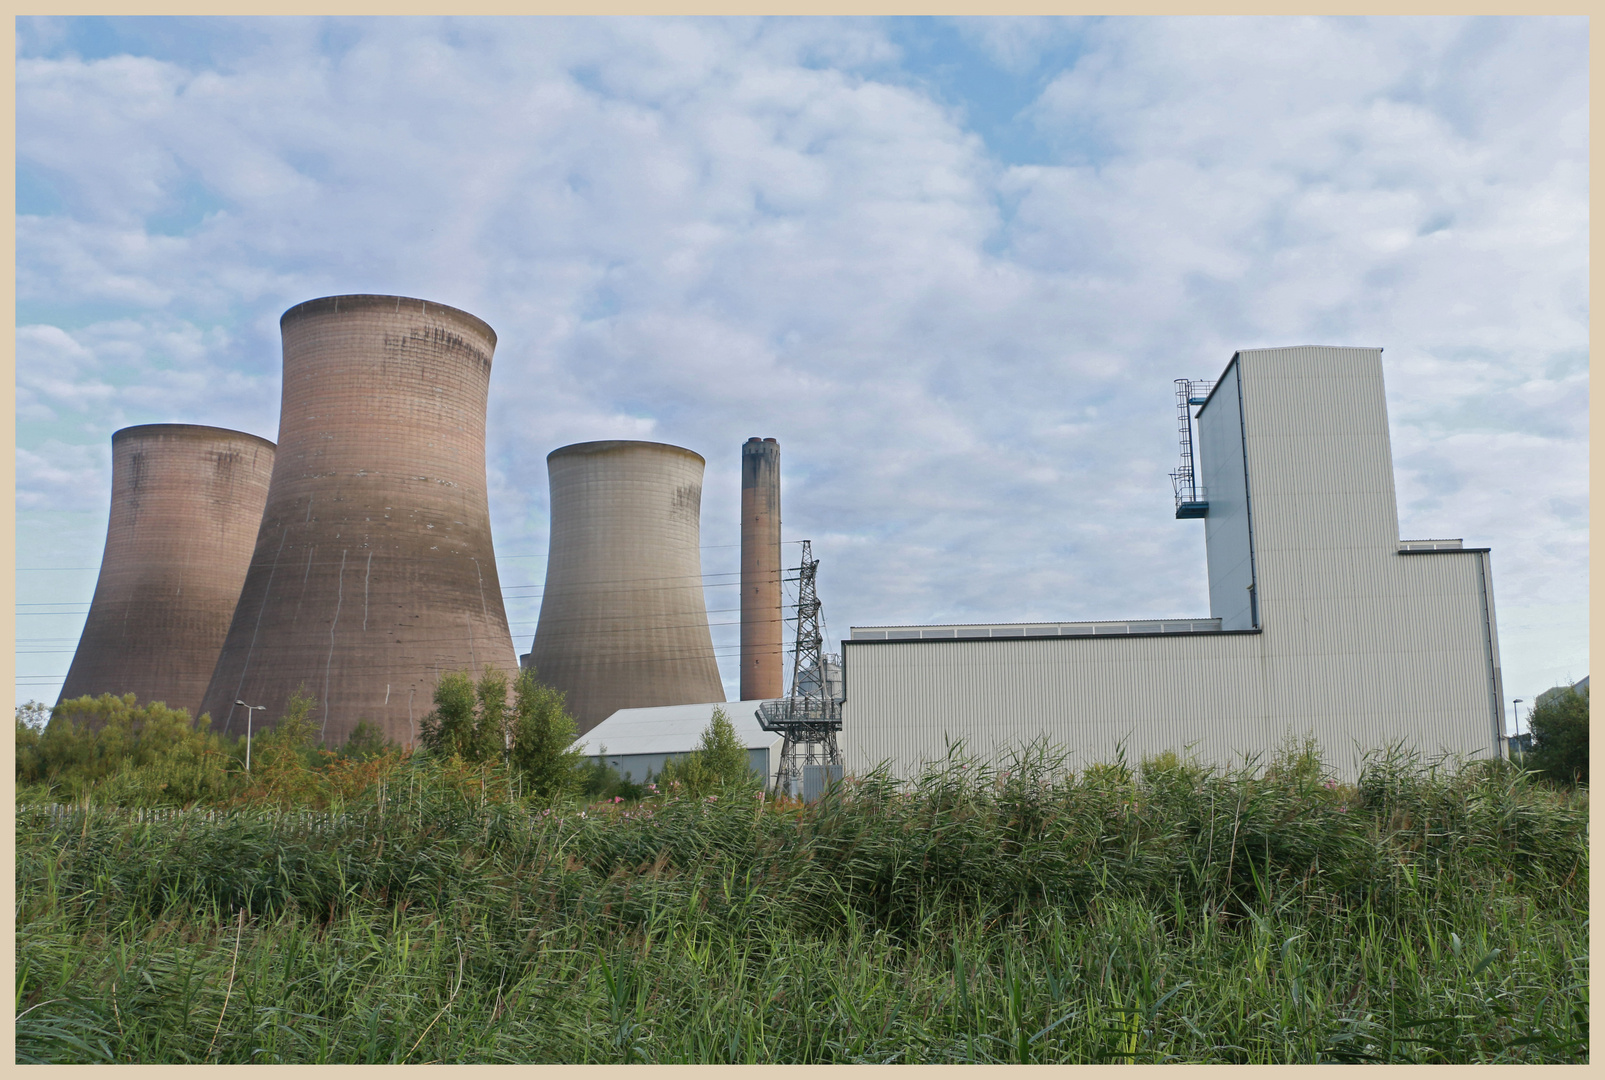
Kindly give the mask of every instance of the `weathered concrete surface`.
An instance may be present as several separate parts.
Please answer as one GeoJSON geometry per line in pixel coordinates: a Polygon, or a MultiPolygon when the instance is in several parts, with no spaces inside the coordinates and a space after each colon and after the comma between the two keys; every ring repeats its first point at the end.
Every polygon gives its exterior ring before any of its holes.
{"type": "Polygon", "coordinates": [[[781,535],[779,449],[775,439],[752,437],[742,446],[740,695],[742,700],[763,700],[784,697],[783,639],[784,635],[781,582],[781,535]]]}
{"type": "Polygon", "coordinates": [[[340,745],[360,719],[368,719],[399,743],[416,742],[418,722],[431,710],[434,684],[444,672],[493,666],[513,674],[517,668],[493,554],[485,479],[485,418],[495,333],[483,321],[455,308],[411,298],[357,295],[321,298],[293,307],[282,316],[284,375],[279,450],[250,572],[204,702],[220,729],[240,730],[246,718],[234,701],[267,706],[268,723],[279,717],[289,696],[301,685],[318,701],[312,714],[326,744],[340,745]]]}
{"type": "Polygon", "coordinates": [[[548,456],[551,503],[549,557],[540,618],[528,660],[541,680],[567,693],[568,707],[582,734],[620,708],[719,702],[726,700],[712,646],[702,588],[699,542],[701,485],[705,462],[700,455],[681,447],[638,441],[598,441],[561,447],[548,456]]]}
{"type": "Polygon", "coordinates": [[[198,425],[154,424],[123,428],[112,435],[113,471],[109,523],[100,573],[81,639],[62,689],[60,701],[89,695],[135,693],[141,703],[161,702],[197,715],[244,582],[267,493],[274,457],[274,443],[247,433],[198,425]]]}

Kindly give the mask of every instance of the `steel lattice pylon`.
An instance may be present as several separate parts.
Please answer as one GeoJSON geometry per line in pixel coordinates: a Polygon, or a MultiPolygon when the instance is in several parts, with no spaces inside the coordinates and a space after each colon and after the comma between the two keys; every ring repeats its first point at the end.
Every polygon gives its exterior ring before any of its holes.
{"type": "Polygon", "coordinates": [[[842,766],[835,735],[841,728],[841,703],[832,695],[826,657],[822,652],[823,638],[816,584],[818,561],[811,556],[811,541],[803,541],[799,568],[796,634],[791,691],[787,699],[761,704],[756,715],[763,730],[784,734],[784,741],[779,766],[774,777],[776,793],[801,791],[802,768],[809,765],[842,766]],[[804,759],[798,763],[799,745],[804,759]]]}

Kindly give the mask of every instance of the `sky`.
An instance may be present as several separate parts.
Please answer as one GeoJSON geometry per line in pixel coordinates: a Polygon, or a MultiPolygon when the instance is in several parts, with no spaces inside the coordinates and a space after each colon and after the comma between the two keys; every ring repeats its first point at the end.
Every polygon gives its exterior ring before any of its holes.
{"type": "Polygon", "coordinates": [[[710,620],[728,694],[735,696],[740,443],[752,435],[780,440],[786,541],[813,540],[829,641],[860,624],[1205,617],[1203,523],[1174,519],[1169,475],[1178,458],[1172,379],[1217,377],[1236,349],[1301,344],[1382,346],[1403,538],[1456,537],[1491,550],[1507,700],[1584,676],[1588,667],[1587,20],[1573,18],[1389,19],[358,19],[20,18],[17,23],[17,700],[55,700],[84,620],[106,534],[112,431],[131,424],[182,421],[277,436],[282,311],[322,294],[380,293],[422,297],[471,311],[497,330],[486,462],[493,530],[515,646],[527,652],[538,614],[548,530],[546,453],[572,442],[626,437],[678,444],[706,457],[701,536],[710,620]]]}

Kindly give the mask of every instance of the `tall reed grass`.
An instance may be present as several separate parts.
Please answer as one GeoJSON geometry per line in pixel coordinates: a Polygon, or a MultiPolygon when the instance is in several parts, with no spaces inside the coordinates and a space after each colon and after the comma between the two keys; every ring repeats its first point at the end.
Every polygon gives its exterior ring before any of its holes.
{"type": "Polygon", "coordinates": [[[839,786],[815,805],[777,804],[749,791],[623,806],[532,809],[489,784],[476,790],[426,757],[411,758],[336,814],[186,812],[157,821],[114,810],[19,808],[17,825],[18,1061],[331,1062],[996,1062],[1583,1061],[1587,1059],[1587,792],[1555,792],[1500,762],[1435,768],[1398,753],[1371,761],[1357,788],[1336,784],[1309,752],[1289,752],[1260,772],[1207,770],[1169,757],[1132,770],[1118,763],[1071,775],[1046,747],[1034,747],[996,769],[957,754],[906,786],[877,774],[839,786]]]}

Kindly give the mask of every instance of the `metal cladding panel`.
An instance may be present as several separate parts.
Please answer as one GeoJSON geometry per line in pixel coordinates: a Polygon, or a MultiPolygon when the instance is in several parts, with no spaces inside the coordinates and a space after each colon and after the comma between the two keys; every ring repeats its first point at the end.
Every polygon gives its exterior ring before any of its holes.
{"type": "Polygon", "coordinates": [[[1264,746],[1273,729],[1265,712],[1259,634],[887,643],[844,642],[848,683],[841,741],[849,772],[860,774],[884,761],[896,776],[914,776],[923,763],[943,758],[949,740],[964,740],[966,752],[997,762],[1005,761],[1009,752],[1041,738],[1070,752],[1072,767],[1113,760],[1121,752],[1133,763],[1145,756],[1190,747],[1201,759],[1224,764],[1264,746]]]}
{"type": "Polygon", "coordinates": [[[274,443],[246,433],[196,425],[157,424],[125,428],[112,435],[113,469],[110,517],[99,577],[80,641],[62,688],[60,701],[87,695],[135,693],[141,702],[162,702],[198,716],[208,682],[224,642],[247,571],[267,495],[275,452],[274,443]]]}
{"type": "Polygon", "coordinates": [[[1399,740],[1429,753],[1489,754],[1494,747],[1480,569],[1472,555],[1398,556],[1397,514],[1380,349],[1301,347],[1240,352],[1260,615],[1276,664],[1273,706],[1294,729],[1311,731],[1323,745],[1399,740]]]}
{"type": "Polygon", "coordinates": [[[1313,737],[1329,765],[1353,779],[1365,752],[1397,742],[1432,755],[1496,755],[1501,718],[1497,637],[1488,564],[1481,552],[1449,550],[1400,555],[1380,356],[1377,349],[1306,347],[1240,352],[1201,417],[1204,463],[1230,473],[1233,374],[1240,382],[1251,531],[1241,528],[1229,476],[1206,480],[1210,509],[1211,597],[1216,613],[1240,620],[1242,612],[1215,599],[1240,583],[1241,549],[1250,537],[1262,633],[998,641],[849,641],[842,744],[855,771],[887,759],[903,777],[944,753],[945,739],[963,738],[972,752],[992,758],[1041,736],[1072,750],[1079,762],[1110,760],[1121,747],[1129,761],[1166,750],[1191,750],[1202,760],[1222,765],[1246,754],[1269,754],[1289,738],[1313,737]]]}
{"type": "Polygon", "coordinates": [[[1205,522],[1208,580],[1211,616],[1221,620],[1222,629],[1251,629],[1254,625],[1254,605],[1249,591],[1255,580],[1237,364],[1233,363],[1222,376],[1197,422],[1203,482],[1209,509],[1205,522]]]}
{"type": "Polygon", "coordinates": [[[1394,551],[1399,536],[1380,349],[1303,347],[1243,351],[1237,355],[1243,394],[1248,472],[1255,516],[1255,545],[1262,590],[1270,588],[1268,557],[1275,551],[1317,551],[1340,547],[1361,547],[1382,552],[1394,551]]]}
{"type": "Polygon", "coordinates": [[[743,700],[778,698],[784,694],[784,627],[782,607],[779,448],[775,439],[750,438],[742,447],[741,531],[740,692],[743,700]]]}
{"type": "Polygon", "coordinates": [[[499,588],[486,496],[485,422],[494,333],[475,316],[424,300],[385,296],[339,296],[302,303],[283,315],[284,374],[279,449],[249,575],[204,701],[223,730],[239,730],[245,721],[234,701],[268,706],[263,716],[272,723],[298,687],[318,701],[313,713],[325,743],[340,744],[363,718],[400,743],[413,743],[441,674],[491,666],[516,675],[516,659],[499,588]]]}
{"type": "MultiPolygon", "coordinates": [[[[690,751],[676,753],[663,753],[624,755],[613,754],[591,755],[591,760],[602,762],[625,779],[635,783],[644,783],[660,774],[665,764],[670,760],[686,756],[690,751]]],[[[749,769],[757,778],[767,778],[769,774],[769,763],[772,749],[779,754],[778,744],[775,748],[767,747],[752,748],[748,750],[749,769]]]]}
{"type": "Polygon", "coordinates": [[[700,567],[700,501],[704,459],[690,450],[665,444],[631,441],[601,441],[563,447],[548,455],[551,498],[551,539],[541,613],[528,660],[540,679],[566,693],[569,710],[582,735],[619,709],[725,701],[707,619],[700,567]]]}

